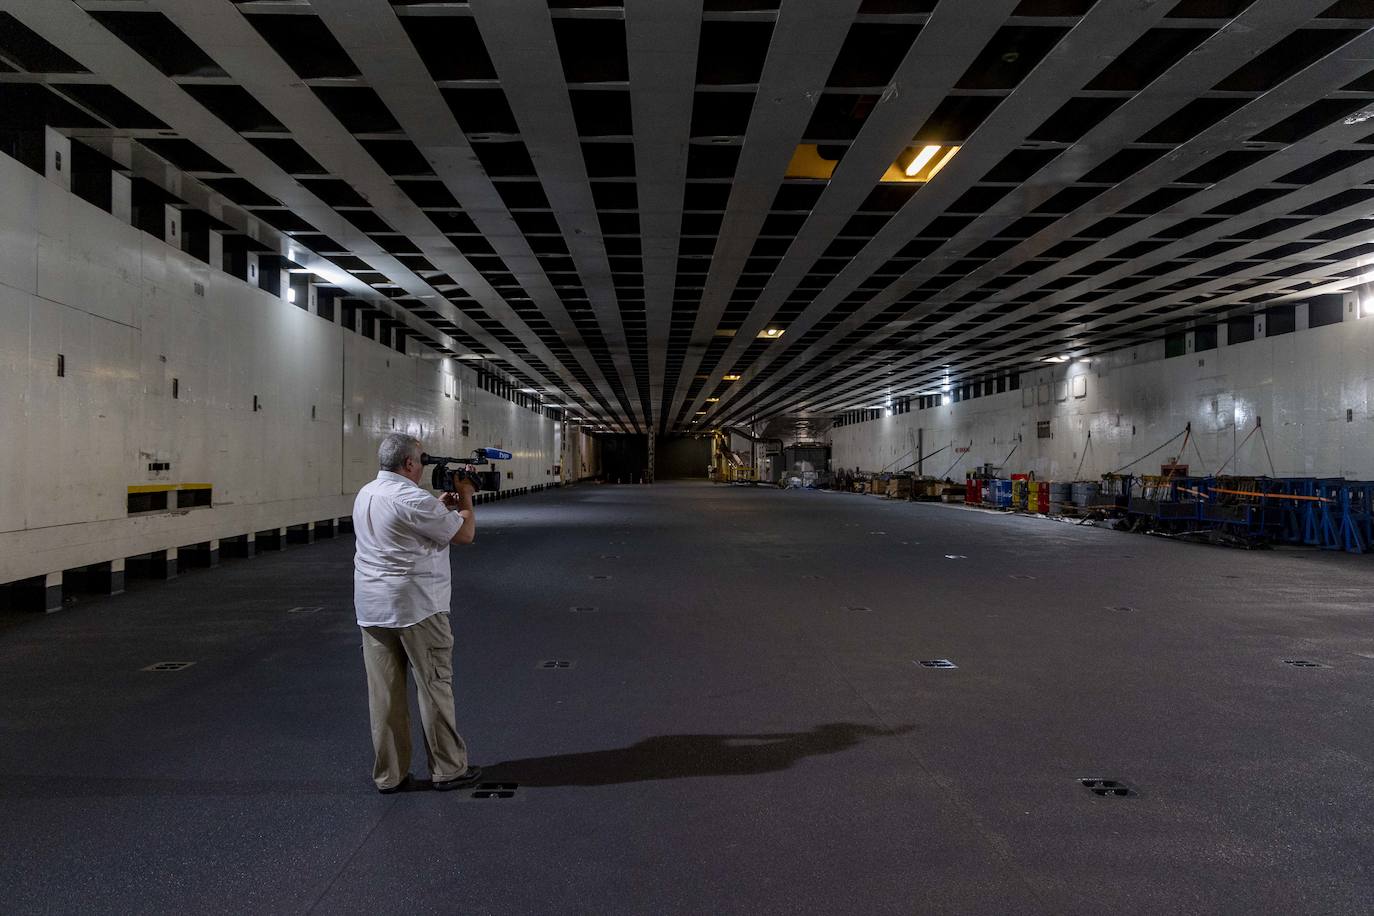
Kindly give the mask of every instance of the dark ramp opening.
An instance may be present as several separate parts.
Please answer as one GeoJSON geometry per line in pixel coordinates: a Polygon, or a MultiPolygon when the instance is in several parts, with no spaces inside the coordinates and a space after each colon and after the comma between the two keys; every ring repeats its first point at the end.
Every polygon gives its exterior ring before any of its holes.
{"type": "Polygon", "coordinates": [[[711,438],[707,436],[659,436],[656,443],[655,466],[655,479],[704,479],[709,476],[708,471],[711,461],[711,438]]]}

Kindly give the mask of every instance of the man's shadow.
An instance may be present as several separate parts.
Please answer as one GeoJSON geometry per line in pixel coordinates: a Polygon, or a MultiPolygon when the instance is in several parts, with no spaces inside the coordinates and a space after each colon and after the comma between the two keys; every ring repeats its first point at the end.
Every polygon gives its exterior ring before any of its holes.
{"type": "Polygon", "coordinates": [[[596,786],[690,777],[751,775],[784,770],[803,758],[845,751],[872,737],[895,736],[912,732],[914,725],[888,729],[850,723],[822,724],[808,731],[761,734],[670,735],[651,737],[624,748],[510,760],[486,767],[484,777],[493,781],[514,782],[529,787],[596,786]]]}

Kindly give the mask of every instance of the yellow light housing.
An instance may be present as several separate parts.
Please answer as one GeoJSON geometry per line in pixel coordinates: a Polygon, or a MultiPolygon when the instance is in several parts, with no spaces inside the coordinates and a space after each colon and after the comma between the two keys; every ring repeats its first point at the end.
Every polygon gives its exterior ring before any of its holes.
{"type": "Polygon", "coordinates": [[[760,339],[779,339],[784,333],[784,329],[771,327],[762,330],[755,336],[760,339]]]}
{"type": "Polygon", "coordinates": [[[723,380],[730,382],[738,381],[741,379],[741,375],[737,374],[727,374],[722,376],[723,380]]]}
{"type": "Polygon", "coordinates": [[[721,400],[717,397],[709,397],[705,399],[705,403],[715,403],[721,400]]]}

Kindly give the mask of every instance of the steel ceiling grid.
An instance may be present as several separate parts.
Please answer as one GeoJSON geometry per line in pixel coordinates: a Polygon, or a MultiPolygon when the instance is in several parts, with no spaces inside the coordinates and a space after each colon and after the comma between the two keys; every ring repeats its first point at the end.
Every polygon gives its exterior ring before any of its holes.
{"type": "MultiPolygon", "coordinates": [[[[1158,262],[1168,263],[1213,238],[1232,237],[1252,226],[1261,225],[1278,215],[1287,216],[1351,186],[1374,180],[1374,167],[1366,161],[1332,173],[1319,180],[1286,190],[1282,212],[1261,209],[1234,216],[1203,232],[1193,234],[1055,293],[1052,298],[996,318],[989,326],[1004,325],[1051,304],[1062,304],[1091,295],[1106,281],[1140,272],[1143,266],[1158,262]]],[[[1017,336],[1030,335],[1049,321],[1061,322],[1089,311],[1120,305],[1111,318],[1133,317],[1159,303],[1128,304],[1130,298],[1223,264],[1230,265],[1289,241],[1297,241],[1369,214],[1369,205],[1360,202],[1325,215],[1305,218],[1301,227],[1237,245],[1218,258],[1206,259],[1095,298],[1092,303],[1017,329],[1017,336]]],[[[1350,143],[1352,126],[1338,122],[1271,155],[1252,167],[1200,191],[1172,210],[1179,211],[1143,218],[1141,223],[1176,221],[1212,211],[1214,204],[1233,198],[1240,190],[1266,184],[1320,158],[1342,143],[1350,143]]],[[[1342,82],[1366,69],[1368,59],[1359,55],[1374,53],[1374,36],[1367,35],[1345,48],[1340,60],[1348,72],[1326,70],[1320,77],[1342,82]]],[[[1190,298],[1268,271],[1267,265],[1236,271],[1218,279],[1205,279],[1169,298],[1190,298]]],[[[1215,297],[1203,305],[1179,305],[1180,318],[1219,303],[1238,302],[1259,292],[1277,289],[1278,283],[1247,290],[1244,296],[1215,297]]],[[[1336,252],[1350,247],[1352,241],[1346,237],[1322,247],[1336,252]]],[[[1296,77],[1280,89],[1309,89],[1296,77]]],[[[859,344],[883,341],[886,332],[875,332],[859,344]]],[[[1132,236],[1151,237],[1148,224],[1128,234],[1132,236]]],[[[957,344],[970,334],[966,331],[941,344],[957,344]]],[[[1312,274],[1323,278],[1331,269],[1312,267],[1312,274]]],[[[1309,263],[1319,256],[1317,247],[1303,259],[1309,263]]],[[[1101,244],[1119,244],[1121,236],[1111,236],[1101,244]]],[[[1139,180],[1144,187],[1156,186],[1160,181],[1139,180]]],[[[1087,336],[1095,321],[1074,336],[1087,336]]],[[[965,311],[950,317],[967,320],[965,311]]],[[[1081,253],[1069,260],[1081,260],[1089,255],[1081,253]]],[[[1043,284],[1043,275],[1036,275],[1035,282],[1043,284]]],[[[1244,130],[1254,130],[1252,122],[1244,130]]]]}
{"type": "Polygon", "coordinates": [[[640,220],[649,379],[649,403],[645,405],[646,417],[660,432],[668,431],[668,416],[661,410],[678,262],[690,122],[684,114],[692,109],[702,8],[701,0],[679,0],[670,4],[655,0],[627,0],[625,19],[632,122],[637,125],[656,125],[654,130],[635,130],[633,144],[640,220]]]}
{"type": "MultiPolygon", "coordinates": [[[[1162,179],[1158,176],[1150,173],[1150,167],[1146,167],[1144,178],[1138,174],[1135,179],[1135,183],[1143,187],[1126,192],[1118,192],[1118,196],[1125,198],[1132,198],[1138,195],[1143,188],[1156,187],[1162,179]],[[1152,179],[1147,182],[1145,178],[1152,179]]],[[[1080,256],[1076,256],[1065,262],[1066,266],[1061,269],[1060,273],[1065,273],[1078,266],[1078,262],[1096,257],[1101,257],[1102,253],[1094,248],[1080,256]]],[[[880,307],[885,305],[893,299],[902,294],[890,290],[885,291],[875,298],[871,311],[875,311],[880,307]]],[[[956,294],[948,291],[944,293],[938,293],[932,298],[931,305],[936,305],[941,300],[956,298],[956,294]]],[[[1053,242],[1073,234],[1060,226],[1060,230],[1052,238],[1053,242]]],[[[1280,15],[1286,13],[1291,16],[1294,11],[1294,4],[1284,4],[1283,11],[1278,11],[1280,15]]],[[[1017,291],[1013,288],[1002,293],[998,298],[1015,298],[1017,291]]],[[[1033,281],[1026,281],[1022,285],[1028,285],[1032,283],[1039,284],[1044,282],[1044,274],[1037,274],[1033,281]]],[[[1271,22],[1265,34],[1282,34],[1282,30],[1272,28],[1275,24],[1271,22]]],[[[1253,53],[1252,48],[1246,48],[1240,52],[1240,60],[1244,60],[1247,55],[1253,53]]],[[[1102,218],[1103,214],[1094,214],[1090,217],[1083,217],[1083,221],[1090,221],[1102,218]]],[[[1315,11],[1319,12],[1320,4],[1315,4],[1305,11],[1297,11],[1311,13],[1315,11]]],[[[1282,24],[1290,27],[1303,21],[1300,16],[1297,21],[1290,21],[1282,24]]],[[[967,312],[962,312],[955,316],[960,320],[967,320],[968,316],[967,312]]],[[[1294,83],[1295,76],[1282,85],[1291,87],[1294,83]]],[[[1138,268],[1141,259],[1131,261],[1132,266],[1138,268]]],[[[1106,242],[1118,242],[1118,236],[1112,236],[1106,242]]],[[[1179,157],[1175,155],[1170,157],[1169,162],[1177,161],[1179,157]]],[[[1002,255],[1002,260],[1010,260],[1011,254],[1002,255]]],[[[1187,241],[1190,245],[1196,240],[1191,235],[1187,241]]],[[[908,284],[902,283],[899,288],[907,286],[914,288],[914,284],[908,284]]],[[[1269,15],[1275,15],[1276,11],[1271,5],[1269,15]]],[[[903,322],[908,324],[911,319],[904,315],[903,322]]],[[[1281,104],[1272,100],[1282,96],[1275,96],[1270,100],[1277,106],[1281,104]]],[[[963,285],[974,285],[972,280],[963,285]]],[[[1094,201],[1094,205],[1100,204],[1102,200],[1094,201]]],[[[1063,316],[1056,316],[1056,320],[1062,320],[1063,316]]],[[[1141,231],[1140,235],[1148,235],[1149,233],[1141,231]]],[[[873,335],[872,339],[877,339],[880,335],[873,335]]],[[[1012,216],[1018,215],[1017,211],[1013,211],[1012,216]]],[[[1321,87],[1329,91],[1330,86],[1321,87]]],[[[1060,220],[1066,226],[1070,224],[1060,220]]],[[[1352,74],[1345,74],[1342,79],[1352,74]]],[[[1062,295],[1061,300],[1068,297],[1062,295]]],[[[1284,169],[1285,174],[1289,169],[1284,169]]],[[[1108,122],[1104,122],[1104,128],[1108,122]]],[[[925,274],[929,275],[928,269],[925,274]]],[[[1099,307],[1099,304],[1092,307],[1099,307]]],[[[996,258],[993,263],[997,263],[996,258]]]]}
{"type": "MultiPolygon", "coordinates": [[[[345,280],[375,296],[405,292],[419,298],[459,275],[425,254],[405,255],[406,235],[422,247],[445,248],[425,221],[465,248],[486,237],[490,247],[468,259],[478,292],[498,265],[519,295],[490,309],[457,301],[498,354],[503,339],[526,355],[510,362],[513,372],[567,376],[616,416],[613,404],[635,379],[643,418],[671,399],[654,425],[672,429],[711,396],[722,398],[717,417],[839,402],[848,393],[932,379],[931,362],[952,363],[962,376],[1023,363],[1076,342],[1097,349],[1258,301],[1273,302],[1357,283],[1367,254],[1346,224],[1366,215],[1368,197],[1343,191],[1370,175],[1362,162],[1322,158],[1331,151],[1360,149],[1363,138],[1337,128],[1279,134],[1271,127],[1305,102],[1324,98],[1362,102],[1374,81],[1332,53],[1298,75],[1286,72],[1325,42],[1297,29],[1364,30],[1366,6],[1293,1],[1227,5],[1162,2],[1147,10],[1110,6],[1111,0],[1063,8],[1076,16],[993,15],[989,42],[968,48],[970,59],[992,67],[958,83],[928,76],[921,89],[956,86],[934,98],[936,112],[952,99],[985,107],[1000,102],[941,175],[903,205],[868,216],[867,198],[839,191],[863,149],[878,163],[878,134],[926,120],[878,121],[889,100],[859,130],[828,139],[852,143],[818,205],[782,206],[793,190],[778,177],[809,126],[771,117],[768,71],[785,67],[824,96],[873,92],[862,77],[825,87],[842,27],[787,44],[787,26],[805,16],[833,15],[858,24],[923,26],[928,37],[944,16],[968,17],[970,6],[945,0],[931,16],[783,1],[776,10],[702,11],[697,2],[551,10],[523,0],[535,22],[624,21],[629,83],[576,83],[580,97],[625,98],[624,149],[584,135],[575,120],[539,137],[561,165],[550,174],[531,145],[529,186],[549,195],[549,213],[512,208],[502,196],[523,179],[495,183],[473,157],[504,167],[499,147],[475,149],[455,122],[454,102],[434,93],[504,92],[505,76],[486,55],[512,55],[510,36],[494,38],[472,26],[475,8],[462,3],[390,5],[379,0],[240,2],[260,40],[283,56],[300,91],[335,103],[327,119],[348,121],[352,136],[327,138],[375,152],[397,126],[414,139],[443,174],[423,176],[466,210],[436,204],[421,183],[382,165],[370,172],[406,191],[409,225],[384,210],[382,226],[403,234],[366,234],[372,212],[351,209],[351,158],[330,159],[310,140],[293,157],[324,156],[328,169],[289,164],[269,143],[291,143],[286,126],[244,113],[243,136],[185,119],[166,123],[224,163],[246,187],[231,186],[214,171],[189,173],[241,197],[254,187],[283,203],[248,202],[254,217],[286,228],[299,219],[350,251],[338,256],[374,270],[345,280]],[[581,359],[566,345],[586,326],[573,313],[583,284],[559,285],[555,260],[573,252],[560,249],[571,217],[597,222],[587,257],[605,266],[615,308],[596,310],[622,324],[630,361],[613,366],[601,333],[581,359]],[[1044,145],[1062,154],[1034,175],[1009,183],[980,181],[1030,130],[1032,136],[1085,73],[1092,86],[1069,94],[1115,109],[1083,137],[1044,145]],[[1008,32],[1074,28],[1059,66],[1066,76],[1050,82],[1043,65],[1005,89],[993,41],[1008,32]],[[698,35],[705,26],[744,25],[773,32],[763,44],[745,42],[732,84],[694,86],[693,64],[703,55],[673,33],[698,35]],[[317,13],[366,9],[409,43],[331,42],[345,26],[321,31],[317,13]],[[731,93],[754,96],[729,145],[706,143],[717,130],[692,127],[693,100],[716,94],[702,110],[726,112],[731,93]],[[1223,116],[1191,126],[1168,145],[1134,141],[1204,94],[1223,116]],[[464,23],[468,52],[440,73],[418,48],[440,26],[464,23]],[[1239,145],[1272,154],[1219,177],[1199,178],[1221,149],[1239,145]],[[731,179],[689,176],[688,152],[729,151],[731,179]],[[608,212],[597,194],[636,186],[635,209],[608,212]],[[787,322],[787,337],[761,346],[750,333],[776,317],[787,322]],[[1081,193],[1052,216],[1026,215],[1059,193],[1081,193]],[[1084,25],[1116,13],[1116,31],[1085,41],[1084,25]],[[779,209],[806,213],[799,231],[768,212],[777,190],[779,209]],[[718,377],[748,362],[750,384],[728,387],[718,377]],[[1159,32],[1120,24],[1130,17],[1154,15],[1159,32]],[[1277,142],[1245,145],[1249,121],[1277,142]],[[1330,89],[1338,74],[1355,76],[1356,94],[1330,89]],[[643,324],[639,325],[636,255],[644,280],[643,324]],[[290,53],[316,35],[320,53],[290,53]],[[1284,192],[1270,202],[1246,194],[1284,192]],[[716,337],[723,320],[737,335],[716,337]],[[548,355],[525,345],[535,335],[548,355]]],[[[94,144],[132,138],[158,145],[157,126],[139,118],[169,119],[152,91],[193,92],[221,120],[237,108],[215,94],[230,93],[237,81],[218,69],[220,36],[201,32],[190,47],[172,33],[167,48],[143,36],[131,40],[159,77],[136,90],[102,74],[0,73],[0,82],[67,84],[54,87],[104,124],[83,130],[94,144]]],[[[173,14],[172,0],[78,0],[126,29],[140,12],[173,14]]],[[[447,300],[400,314],[408,325],[432,331],[460,317],[447,300]]],[[[546,41],[542,67],[566,69],[566,54],[546,41]]],[[[575,107],[561,71],[549,83],[575,107]]],[[[886,53],[876,45],[858,49],[876,59],[886,53]]]]}
{"type": "MultiPolygon", "coordinates": [[[[809,329],[832,312],[844,296],[902,248],[916,234],[916,227],[925,225],[1012,150],[1070,96],[1083,70],[1080,48],[1088,47],[1103,60],[1110,60],[1165,14],[1162,7],[1142,7],[1133,0],[1100,3],[1025,76],[1003,103],[1002,110],[1016,109],[1017,118],[996,118],[996,113],[969,138],[942,172],[940,181],[919,189],[835,279],[787,327],[788,335],[776,342],[764,356],[763,362],[747,370],[737,390],[743,391],[759,369],[776,360],[807,358],[811,351],[789,353],[809,329]]],[[[867,314],[881,311],[883,305],[866,306],[829,333],[832,339],[866,320],[867,314]]],[[[727,396],[716,410],[727,408],[731,400],[727,396]]]]}
{"type": "MultiPolygon", "coordinates": [[[[513,332],[523,346],[546,365],[559,365],[547,348],[435,224],[396,184],[391,170],[385,169],[338,118],[346,112],[356,117],[361,113],[352,98],[345,109],[331,109],[315,90],[322,87],[308,87],[229,0],[216,0],[188,5],[170,0],[150,0],[148,5],[161,11],[192,39],[215,50],[217,62],[292,132],[293,137],[329,171],[359,191],[390,226],[417,244],[420,253],[459,282],[506,329],[513,332]]],[[[400,284],[411,294],[432,304],[446,301],[438,291],[410,282],[400,284]]],[[[540,375],[526,366],[528,375],[540,375]]]]}
{"type": "MultiPolygon", "coordinates": [[[[785,171],[811,117],[824,84],[859,5],[859,0],[847,0],[823,5],[786,2],[780,8],[748,123],[748,142],[744,145],[714,250],[697,318],[698,334],[709,326],[713,334],[740,282],[741,274],[756,244],[785,171]]],[[[665,425],[675,419],[665,413],[665,425]]],[[[698,339],[693,345],[704,346],[698,339]]]]}
{"type": "MultiPolygon", "coordinates": [[[[412,274],[396,259],[382,251],[380,247],[340,218],[313,195],[301,195],[301,185],[287,181],[276,193],[298,213],[310,213],[318,231],[350,240],[349,248],[356,253],[368,256],[378,270],[400,277],[402,286],[415,296],[438,296],[437,291],[412,274]]],[[[255,179],[265,188],[280,183],[279,171],[273,163],[262,173],[271,177],[255,179]]],[[[436,331],[406,311],[402,316],[404,324],[423,327],[427,336],[436,336],[436,331]]],[[[170,104],[184,105],[189,100],[174,91],[163,95],[170,104]]],[[[251,150],[237,134],[229,134],[233,139],[226,142],[238,152],[243,146],[251,150]]],[[[489,340],[486,334],[478,333],[484,343],[492,344],[496,350],[504,353],[505,349],[489,340]]],[[[254,162],[237,170],[241,173],[250,173],[261,163],[254,162]]],[[[454,344],[447,335],[441,335],[441,345],[447,348],[454,344]]],[[[215,121],[213,127],[205,128],[213,134],[224,126],[215,121]]],[[[196,117],[205,117],[204,109],[197,109],[196,117]]],[[[455,310],[449,317],[461,320],[455,310]]],[[[261,153],[254,149],[251,153],[261,159],[261,153]]],[[[69,15],[75,6],[62,12],[69,15]]],[[[90,20],[85,20],[83,27],[91,25],[90,20]]],[[[140,72],[136,64],[131,72],[140,72]]],[[[198,133],[193,128],[183,132],[198,133]]],[[[119,43],[124,52],[130,50],[119,43]]],[[[518,359],[513,365],[523,365],[518,359]]],[[[105,38],[115,40],[106,33],[105,38]]],[[[442,308],[453,308],[445,304],[442,308]]]]}
{"type": "MultiPolygon", "coordinates": [[[[1335,284],[1319,285],[1288,295],[1278,295],[1292,280],[1275,281],[1247,288],[1239,292],[1216,296],[1203,304],[1180,306],[1177,311],[1187,311],[1191,320],[1216,321],[1215,311],[1218,306],[1239,305],[1259,294],[1273,293],[1265,296],[1266,303],[1279,303],[1349,288],[1354,281],[1346,279],[1335,284]]],[[[957,377],[966,381],[978,378],[993,368],[1017,364],[1016,353],[1024,353],[1024,362],[1038,361],[1049,353],[1061,354],[1083,348],[1068,347],[1046,348],[1042,337],[1032,341],[1009,345],[995,355],[967,362],[957,377]]],[[[873,390],[874,381],[848,376],[860,376],[865,373],[856,367],[845,377],[827,376],[822,401],[802,400],[794,405],[823,412],[838,408],[852,400],[882,396],[873,390]]],[[[911,376],[881,380],[893,393],[928,392],[938,385],[940,368],[924,368],[915,374],[928,379],[922,384],[911,376]]],[[[1368,274],[1369,254],[1361,254],[1304,271],[1307,276],[1317,280],[1353,270],[1368,274]]],[[[1120,315],[1140,319],[1123,330],[1144,330],[1161,323],[1160,315],[1145,311],[1157,303],[1149,303],[1113,314],[1113,321],[1120,315]]],[[[1249,274],[1268,272],[1269,266],[1262,265],[1212,281],[1212,285],[1232,285],[1249,274]]],[[[1328,249],[1334,254],[1350,249],[1351,241],[1346,239],[1314,247],[1311,256],[1316,259],[1328,249]]],[[[1280,239],[1266,239],[1246,247],[1269,249],[1280,239]]],[[[1166,324],[1182,327],[1181,319],[1171,315],[1163,320],[1166,324]]],[[[1088,351],[1101,352],[1097,346],[1087,346],[1088,351]]],[[[799,395],[788,394],[789,402],[799,395]]],[[[1349,214],[1333,218],[1348,219],[1349,214]]],[[[821,392],[819,385],[811,392],[821,392]]]]}
{"type": "MultiPolygon", "coordinates": [[[[1054,225],[994,259],[985,272],[996,275],[999,263],[1012,264],[1037,256],[1048,247],[1076,236],[1076,231],[1117,212],[1112,206],[1126,206],[1147,192],[1176,180],[1213,156],[1218,149],[1242,142],[1254,129],[1240,116],[1251,111],[1250,105],[1169,151],[1167,155],[1106,190],[1078,210],[1056,220],[1054,225]],[[1237,125],[1228,133],[1223,129],[1229,124],[1237,125]]],[[[1195,204],[1207,194],[1203,192],[1169,208],[1155,217],[1145,216],[1139,222],[1148,224],[1113,234],[1098,244],[1062,260],[1058,267],[1046,273],[1062,275],[1103,256],[1102,247],[1147,239],[1152,218],[1180,220],[1204,212],[1195,204]]],[[[1016,191],[985,218],[988,225],[1004,224],[1024,214],[1029,201],[1018,201],[1016,191]]],[[[878,302],[907,293],[933,274],[920,266],[879,295],[878,302]]],[[[932,299],[934,303],[955,299],[979,286],[984,275],[976,272],[932,299]]],[[[1076,183],[1072,173],[1081,169],[1076,163],[1037,190],[1036,197],[1069,187],[1076,183]]],[[[1296,86],[1292,80],[1265,96],[1261,106],[1286,104],[1285,94],[1296,86]]],[[[1024,290],[1024,286],[1003,291],[1004,297],[1011,299],[1024,290]]],[[[1250,177],[1263,175],[1262,166],[1240,173],[1250,177]]],[[[1229,188],[1245,187],[1225,180],[1214,185],[1229,188]]],[[[995,236],[984,232],[973,239],[977,243],[995,236]]],[[[1126,130],[1139,130],[1138,122],[1127,122],[1126,130]]],[[[1243,41],[1232,52],[1247,53],[1243,41]]],[[[1042,283],[1046,274],[1037,274],[1034,281],[1042,283]]],[[[1280,0],[1286,8],[1293,8],[1289,0],[1280,0]]],[[[1318,92],[1329,92],[1330,86],[1320,86],[1318,92]]],[[[1046,168],[1036,178],[1048,177],[1046,168]]],[[[976,219],[966,232],[980,223],[976,219]]]]}
{"type": "MultiPolygon", "coordinates": [[[[1148,11],[1145,19],[1132,20],[1132,11],[1098,4],[1043,63],[1013,93],[1003,110],[1012,107],[1019,95],[1030,97],[1015,108],[1019,115],[1027,106],[1044,115],[1047,100],[1063,98],[1050,91],[1050,87],[1074,87],[1081,81],[1081,54],[1075,54],[1074,44],[1100,49],[1103,60],[1110,61],[1162,17],[1165,7],[1148,11]],[[1056,73],[1053,64],[1057,55],[1069,64],[1068,70],[1056,73]],[[1121,22],[1134,27],[1120,28],[1121,22]]],[[[983,138],[1007,133],[1008,118],[998,119],[995,112],[989,124],[982,125],[942,175],[943,197],[935,195],[930,199],[940,202],[964,191],[967,183],[1001,160],[996,154],[1011,151],[994,147],[989,155],[983,138]]],[[[1070,167],[1075,173],[1066,177],[1066,185],[1078,176],[1085,156],[1094,164],[1111,155],[1139,129],[1131,119],[1108,116],[1073,148],[1082,151],[1070,167]]],[[[997,224],[1023,215],[1030,205],[1050,196],[1052,189],[1041,187],[1054,164],[1070,162],[1076,157],[1061,155],[1035,175],[1035,185],[1026,184],[994,206],[988,221],[997,224]]],[[[918,194],[880,234],[896,239],[879,246],[879,253],[896,250],[913,232],[912,221],[927,222],[936,208],[922,209],[918,207],[927,194],[918,194]],[[911,212],[916,220],[901,218],[911,212]]],[[[1154,108],[1159,116],[1177,107],[1176,90],[1157,79],[1151,82],[1149,92],[1135,96],[1136,107],[1154,108]]],[[[860,325],[871,315],[885,309],[895,295],[884,292],[846,323],[850,327],[860,325]]],[[[958,256],[952,253],[946,258],[927,257],[913,272],[926,276],[958,256]]],[[[1033,132],[1041,119],[1029,116],[1025,120],[1033,132]]],[[[1145,114],[1138,120],[1149,121],[1155,114],[1145,114]]],[[[1200,54],[1195,60],[1208,61],[1200,54]]]]}
{"type": "MultiPolygon", "coordinates": [[[[74,4],[45,3],[40,0],[6,0],[10,10],[26,25],[52,44],[64,46],[141,106],[158,116],[182,137],[196,137],[200,147],[308,219],[317,230],[348,245],[355,252],[375,262],[380,267],[405,271],[394,259],[315,196],[284,174],[275,164],[182,91],[179,86],[74,4]]],[[[454,341],[401,309],[398,319],[449,346],[454,341]]]]}
{"type": "MultiPolygon", "coordinates": [[[[775,311],[874,187],[876,180],[911,141],[914,125],[924,124],[971,62],[1016,6],[1016,0],[992,0],[972,6],[939,5],[916,37],[891,80],[888,89],[835,170],[812,211],[759,298],[750,319],[728,345],[721,361],[727,367],[743,352],[763,325],[757,316],[775,311]]],[[[714,323],[708,326],[707,317],[700,315],[693,341],[704,345],[714,333],[714,323]]],[[[687,407],[685,379],[679,378],[674,415],[687,407]]],[[[715,369],[708,382],[717,383],[726,370],[715,369]]],[[[690,376],[695,373],[696,362],[689,355],[690,376]]]]}
{"type": "MultiPolygon", "coordinates": [[[[559,337],[568,344],[583,372],[595,378],[600,373],[563,305],[493,183],[480,166],[468,140],[391,5],[383,0],[316,0],[311,6],[341,45],[357,61],[363,76],[388,106],[411,141],[421,149],[440,180],[534,300],[559,337]]],[[[601,387],[599,400],[574,376],[570,384],[581,400],[610,403],[612,392],[601,387]]]]}
{"type": "Polygon", "coordinates": [[[470,5],[522,135],[597,317],[599,327],[609,351],[601,362],[607,375],[616,375],[616,394],[636,431],[644,428],[644,413],[627,394],[634,385],[632,356],[629,351],[595,203],[582,152],[562,60],[547,4],[536,0],[476,0],[470,5]]]}

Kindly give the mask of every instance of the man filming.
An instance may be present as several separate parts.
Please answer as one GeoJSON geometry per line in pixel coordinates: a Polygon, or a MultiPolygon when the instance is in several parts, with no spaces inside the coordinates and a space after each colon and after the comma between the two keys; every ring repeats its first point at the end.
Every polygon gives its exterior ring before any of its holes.
{"type": "Polygon", "coordinates": [[[469,765],[467,747],[456,729],[452,679],[453,636],[450,624],[451,577],[448,546],[473,543],[475,534],[474,485],[465,479],[437,499],[422,488],[422,444],[412,436],[394,433],[384,437],[378,452],[380,470],[376,478],[358,491],[353,512],[355,539],[355,608],[362,639],[375,759],[373,778],[379,791],[388,794],[408,788],[411,745],[406,679],[407,669],[413,669],[432,784],[438,791],[472,786],[480,778],[480,767],[469,765]]]}

